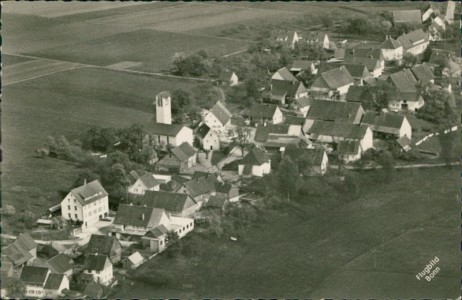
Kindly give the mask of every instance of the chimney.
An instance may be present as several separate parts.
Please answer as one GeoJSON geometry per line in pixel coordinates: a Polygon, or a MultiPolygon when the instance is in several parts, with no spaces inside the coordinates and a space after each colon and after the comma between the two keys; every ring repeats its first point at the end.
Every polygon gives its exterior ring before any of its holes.
{"type": "Polygon", "coordinates": [[[84,182],[84,187],[87,183],[87,181],[85,177],[84,182]]]}
{"type": "Polygon", "coordinates": [[[144,212],[141,216],[141,218],[144,222],[145,218],[145,216],[144,212]]]}

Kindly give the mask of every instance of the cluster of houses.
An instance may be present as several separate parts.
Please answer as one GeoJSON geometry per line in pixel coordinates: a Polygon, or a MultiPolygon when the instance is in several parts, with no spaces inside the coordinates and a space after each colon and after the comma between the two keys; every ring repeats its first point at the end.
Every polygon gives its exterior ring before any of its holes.
{"type": "MultiPolygon", "coordinates": [[[[435,37],[431,29],[426,32],[419,28],[394,39],[387,35],[381,44],[372,46],[368,44],[344,48],[340,55],[326,62],[295,60],[291,66],[279,69],[271,77],[271,95],[266,103],[255,103],[240,116],[233,115],[223,102],[218,101],[210,110],[204,110],[202,120],[192,128],[179,124],[172,124],[171,106],[173,99],[168,91],[160,92],[155,99],[156,121],[147,125],[149,140],[164,149],[164,155],[154,162],[155,173],[134,170],[129,173],[130,184],[127,189],[127,199],[120,204],[115,215],[109,211],[109,195],[102,185],[96,180],[73,189],[65,196],[60,205],[62,219],[81,224],[83,229],[92,228],[106,221],[105,233],[92,234],[87,244],[82,247],[83,259],[77,261],[67,254],[58,252],[48,245],[37,245],[29,234],[22,234],[12,243],[2,249],[2,279],[17,277],[26,284],[26,297],[57,297],[69,294],[71,279],[82,286],[83,297],[102,298],[105,287],[115,285],[114,266],[122,264],[124,268],[135,269],[155,255],[167,249],[170,235],[174,232],[180,239],[195,229],[195,221],[205,209],[217,209],[221,211],[230,203],[239,201],[240,196],[238,183],[225,181],[218,166],[206,172],[197,168],[199,164],[198,153],[215,151],[232,146],[236,136],[235,129],[245,126],[249,147],[242,147],[243,157],[236,158],[236,175],[240,178],[265,176],[271,172],[275,162],[287,157],[299,165],[299,171],[305,176],[323,176],[328,170],[331,155],[346,163],[358,161],[364,152],[376,146],[376,142],[382,140],[394,141],[401,151],[409,151],[412,138],[412,127],[405,113],[412,113],[426,105],[417,86],[421,84],[452,91],[451,85],[443,82],[441,78],[460,75],[460,66],[455,61],[455,55],[447,51],[435,49],[428,63],[403,68],[395,73],[385,72],[388,65],[400,66],[405,54],[421,55],[435,37]],[[368,86],[377,85],[379,81],[386,81],[397,90],[396,97],[389,102],[389,107],[379,112],[365,110],[362,105],[368,86]],[[299,78],[305,71],[316,77],[311,85],[306,87],[299,78]],[[132,245],[138,245],[139,250],[123,256],[123,248],[132,245]],[[449,63],[441,67],[441,57],[446,58],[449,63]],[[245,122],[236,122],[235,117],[244,118],[245,122]]],[[[393,12],[394,24],[430,22],[436,29],[451,21],[447,12],[445,20],[431,5],[424,13],[413,11],[393,12]]],[[[296,32],[277,32],[276,40],[294,48],[296,43],[304,42],[318,45],[327,51],[335,46],[326,34],[312,34],[303,38],[296,32]]],[[[237,76],[230,71],[220,77],[220,83],[238,84],[237,76]]]]}

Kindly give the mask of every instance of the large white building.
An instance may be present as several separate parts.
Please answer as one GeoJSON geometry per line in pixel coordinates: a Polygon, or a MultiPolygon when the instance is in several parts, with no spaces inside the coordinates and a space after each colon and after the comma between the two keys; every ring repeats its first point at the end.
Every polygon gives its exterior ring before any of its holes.
{"type": "Polygon", "coordinates": [[[171,96],[169,92],[166,91],[159,93],[156,97],[155,103],[156,107],[156,119],[158,123],[169,124],[173,123],[172,122],[171,115],[171,96]]]}
{"type": "Polygon", "coordinates": [[[108,256],[99,254],[91,254],[86,257],[84,264],[83,273],[90,277],[90,275],[93,279],[93,282],[99,283],[106,286],[112,282],[113,278],[113,266],[108,256]]]}
{"type": "Polygon", "coordinates": [[[98,180],[94,180],[79,187],[71,190],[61,202],[61,209],[62,217],[66,220],[77,221],[81,221],[83,227],[87,227],[97,222],[108,215],[109,211],[109,205],[108,194],[99,182],[98,180]]]}

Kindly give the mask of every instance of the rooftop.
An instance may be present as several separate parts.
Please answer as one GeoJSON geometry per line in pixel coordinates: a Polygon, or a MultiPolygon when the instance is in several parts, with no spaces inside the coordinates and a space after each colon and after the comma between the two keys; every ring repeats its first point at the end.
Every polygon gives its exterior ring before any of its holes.
{"type": "Polygon", "coordinates": [[[210,111],[220,122],[223,126],[227,124],[230,120],[232,116],[232,114],[221,101],[217,101],[210,111]]]}
{"type": "Polygon", "coordinates": [[[306,116],[306,119],[322,120],[326,121],[345,122],[353,122],[357,117],[359,113],[363,111],[361,103],[353,102],[345,102],[322,100],[314,100],[311,105],[306,116]]]}
{"type": "Polygon", "coordinates": [[[363,139],[369,127],[365,125],[358,125],[347,123],[333,122],[318,120],[306,120],[304,127],[304,131],[306,134],[318,136],[320,135],[327,136],[340,137],[350,139],[356,139],[358,140],[363,139]]]}
{"type": "Polygon", "coordinates": [[[176,213],[180,213],[197,204],[187,194],[179,193],[175,193],[160,191],[146,191],[146,193],[133,201],[140,206],[145,206],[153,208],[162,209],[166,211],[176,213]]]}
{"type": "Polygon", "coordinates": [[[264,151],[254,147],[239,163],[241,165],[261,165],[270,161],[269,157],[268,157],[264,151]]]}
{"type": "Polygon", "coordinates": [[[71,190],[71,192],[74,196],[82,205],[86,205],[93,202],[105,197],[109,195],[108,194],[104,188],[102,186],[98,180],[95,180],[91,182],[83,185],[77,188],[71,190]]]}

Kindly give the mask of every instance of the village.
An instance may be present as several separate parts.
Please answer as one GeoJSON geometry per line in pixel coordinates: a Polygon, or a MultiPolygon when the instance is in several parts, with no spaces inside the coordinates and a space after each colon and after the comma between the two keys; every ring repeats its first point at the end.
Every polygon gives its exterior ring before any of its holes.
{"type": "MultiPolygon", "coordinates": [[[[288,53],[302,52],[305,46],[323,52],[322,59],[297,56],[275,72],[269,72],[263,84],[254,86],[258,97],[246,105],[229,104],[219,96],[210,107],[200,107],[197,119],[185,118],[186,112],[178,113],[179,93],[167,90],[152,96],[152,122],[124,129],[94,128],[88,130],[80,145],[72,144],[60,137],[38,150],[37,155],[65,160],[80,164],[86,168],[61,201],[40,214],[28,231],[15,236],[3,236],[2,251],[2,298],[108,298],[112,289],[134,274],[138,268],[154,259],[160,260],[175,256],[187,243],[187,237],[202,232],[225,237],[230,243],[241,243],[239,229],[232,235],[223,229],[224,219],[234,217],[234,212],[249,206],[259,208],[267,188],[265,179],[272,175],[280,179],[278,189],[280,201],[289,201],[302,196],[297,181],[333,176],[336,184],[348,186],[349,180],[344,171],[381,170],[386,181],[394,168],[453,164],[453,143],[444,138],[459,129],[457,101],[462,94],[460,84],[462,61],[455,52],[433,46],[434,42],[444,42],[446,28],[454,23],[454,2],[448,2],[446,12],[440,12],[430,4],[426,11],[414,10],[392,11],[393,25],[410,24],[413,28],[396,37],[382,36],[382,42],[335,40],[326,33],[316,31],[308,35],[295,31],[276,31],[253,52],[274,53],[282,49],[288,53]],[[71,237],[52,239],[41,236],[66,231],[71,237]]],[[[213,81],[216,89],[228,91],[244,85],[239,79],[239,72],[231,68],[222,71],[213,81]]],[[[194,288],[185,283],[183,289],[194,288]]]]}

